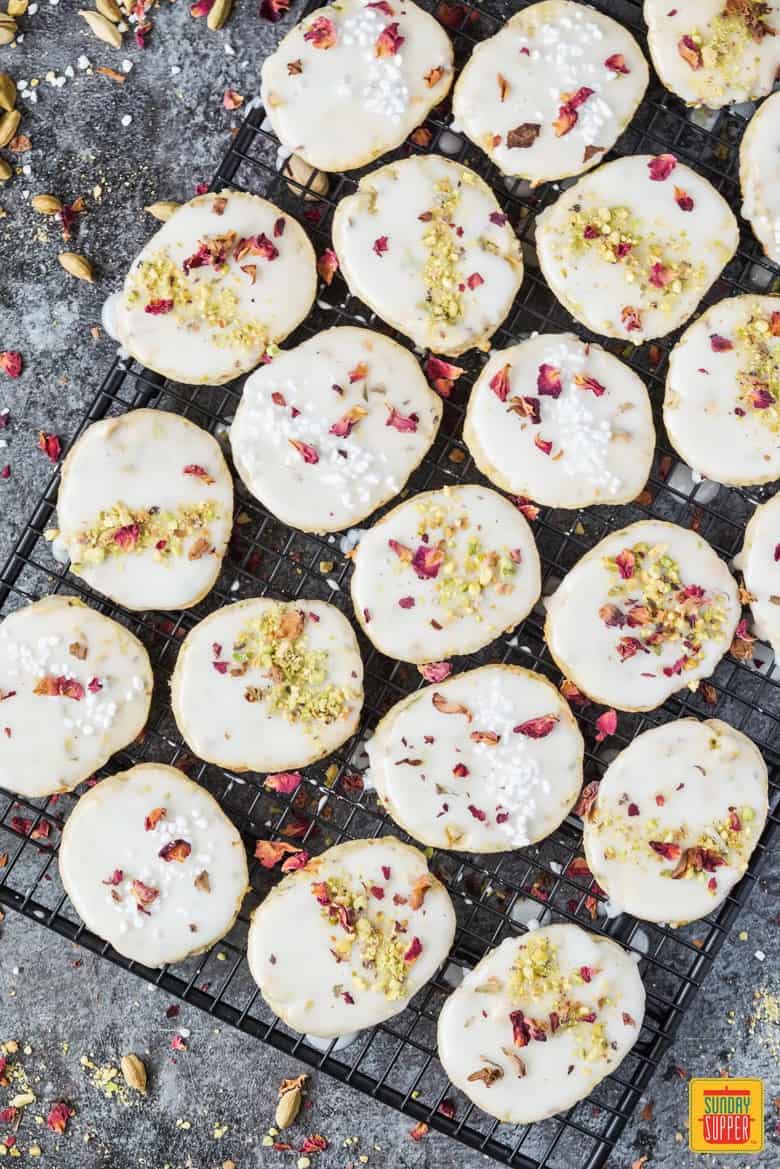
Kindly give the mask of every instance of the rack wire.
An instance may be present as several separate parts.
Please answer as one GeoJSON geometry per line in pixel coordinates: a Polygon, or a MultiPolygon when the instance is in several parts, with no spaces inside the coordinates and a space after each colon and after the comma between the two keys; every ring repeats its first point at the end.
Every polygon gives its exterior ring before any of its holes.
{"type": "MultiPolygon", "coordinates": [[[[31,802],[0,791],[0,901],[199,1008],[504,1163],[526,1169],[597,1169],[605,1163],[744,904],[780,819],[780,671],[769,647],[757,644],[752,662],[725,656],[707,685],[676,695],[656,712],[620,715],[618,730],[605,746],[594,741],[595,706],[577,711],[586,739],[585,781],[599,776],[613,754],[643,730],[685,715],[722,718],[754,739],[771,767],[770,819],[747,874],[715,914],[675,930],[606,914],[603,894],[576,862],[582,856],[580,822],[571,816],[543,844],[496,856],[456,855],[434,850],[429,863],[450,890],[459,923],[451,958],[401,1014],[344,1045],[337,1041],[324,1046],[290,1030],[266,1008],[249,974],[245,954],[249,914],[277,877],[251,862],[251,891],[232,933],[206,953],[157,971],[126,960],[80,923],[64,893],[55,864],[61,829],[80,792],[31,802]],[[485,1115],[449,1084],[436,1057],[436,1016],[460,974],[505,937],[523,930],[529,919],[575,922],[613,937],[636,955],[647,992],[647,1012],[638,1043],[617,1071],[568,1112],[532,1126],[502,1124],[485,1115]]],[[[207,599],[190,612],[129,614],[93,592],[54,560],[43,534],[53,521],[58,479],[54,474],[0,575],[0,604],[6,613],[51,591],[77,595],[131,629],[148,646],[157,680],[148,726],[137,741],[113,758],[108,773],[148,760],[177,765],[212,792],[241,831],[250,853],[257,837],[292,838],[314,853],[342,840],[399,832],[360,778],[364,736],[388,708],[422,681],[415,668],[384,658],[359,634],[365,669],[366,702],[360,732],[329,760],[305,770],[305,781],[291,799],[266,792],[255,774],[239,776],[205,764],[187,752],[170,713],[167,686],[181,640],[198,620],[223,604],[254,595],[327,599],[348,613],[349,558],[342,538],[305,535],[278,523],[237,484],[236,523],[221,578],[207,599]]],[[[577,512],[543,508],[534,526],[548,593],[585,552],[613,528],[651,515],[695,528],[729,561],[738,550],[752,508],[772,490],[743,491],[695,481],[667,444],[660,421],[665,365],[675,335],[656,344],[605,343],[646,380],[653,402],[660,438],[648,487],[634,504],[618,508],[596,507],[577,512]]],[[[557,196],[558,184],[534,189],[500,175],[477,148],[450,130],[446,104],[427,118],[424,146],[407,142],[394,156],[436,150],[471,166],[492,185],[524,244],[527,276],[511,313],[493,342],[507,347],[534,331],[582,330],[552,296],[539,273],[533,250],[534,215],[557,196]]],[[[743,109],[693,114],[653,80],[644,102],[610,156],[671,151],[705,175],[738,211],[738,146],[747,118],[743,109]]],[[[330,190],[320,197],[280,172],[279,148],[259,109],[251,110],[211,184],[265,195],[306,225],[319,255],[329,244],[330,218],[339,199],[353,191],[362,172],[330,176],[330,190]]],[[[118,356],[99,389],[77,433],[98,419],[150,405],[178,412],[221,437],[239,402],[241,384],[212,388],[178,386],[118,356]]],[[[438,438],[404,494],[461,482],[482,482],[461,439],[461,425],[469,389],[485,358],[472,352],[445,410],[438,438]]],[[[447,4],[417,0],[447,23],[460,67],[476,42],[491,34],[521,5],[504,0],[447,4]]],[[[519,664],[561,680],[544,644],[540,605],[515,632],[460,663],[461,669],[496,661],[519,664]]],[[[287,344],[294,345],[324,327],[361,323],[406,343],[356,300],[338,277],[320,290],[315,310],[287,344]]],[[[706,298],[705,304],[738,292],[773,292],[779,277],[745,227],[737,253],[706,298]]],[[[596,6],[621,20],[645,43],[638,0],[608,0],[596,6]]]]}

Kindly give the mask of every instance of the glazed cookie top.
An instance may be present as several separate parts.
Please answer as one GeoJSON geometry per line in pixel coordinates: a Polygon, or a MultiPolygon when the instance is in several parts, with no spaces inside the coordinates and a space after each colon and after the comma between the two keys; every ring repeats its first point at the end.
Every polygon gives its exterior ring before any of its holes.
{"type": "Polygon", "coordinates": [[[453,75],[453,51],[448,36],[437,20],[409,0],[341,0],[311,13],[285,36],[275,53],[266,58],[262,70],[262,102],[272,126],[284,147],[305,159],[312,167],[334,172],[363,166],[402,143],[449,91],[453,75]]]}
{"type": "Polygon", "coordinates": [[[158,410],[142,409],[92,424],[72,448],[64,462],[57,504],[59,529],[46,534],[60,542],[70,558],[71,570],[98,590],[133,610],[186,608],[196,603],[214,585],[232,528],[233,489],[231,477],[218,443],[211,435],[183,417],[158,410]]]}
{"type": "Polygon", "coordinates": [[[780,655],[780,495],[775,495],[764,504],[757,507],[746,528],[743,548],[734,561],[734,568],[743,572],[745,588],[748,592],[757,635],[771,644],[776,656],[780,655]]]}
{"type": "Polygon", "coordinates": [[[616,943],[567,924],[540,928],[521,938],[507,938],[468,973],[443,1006],[438,1023],[438,1053],[449,1079],[486,1113],[512,1123],[530,1123],[558,1113],[585,1097],[598,1082],[615,1070],[637,1040],[644,1016],[645,993],[635,960],[616,943]]]}
{"type": "Polygon", "coordinates": [[[248,941],[248,958],[252,974],[270,1006],[292,1029],[326,1038],[347,1034],[373,1025],[402,1011],[411,997],[431,978],[448,954],[454,936],[455,916],[447,890],[428,870],[424,854],[391,836],[350,842],[330,848],[277,885],[253,914],[248,941]]]}
{"type": "Polygon", "coordinates": [[[685,321],[736,250],[739,229],[732,211],[710,183],[671,155],[625,157],[602,166],[569,188],[538,217],[536,238],[539,263],[554,293],[577,319],[597,333],[624,338],[637,345],[649,339],[666,335],[685,321]]]}
{"type": "Polygon", "coordinates": [[[633,116],[648,84],[648,68],[639,46],[626,29],[594,8],[565,0],[543,0],[515,14],[497,34],[477,45],[457,82],[453,99],[453,121],[488,154],[503,173],[522,177],[537,183],[579,173],[599,163],[633,116]]]}
{"type": "Polygon", "coordinates": [[[237,770],[273,771],[302,766],[331,752],[356,730],[363,699],[363,669],[356,639],[348,620],[332,605],[316,600],[287,605],[267,598],[255,598],[224,607],[206,617],[191,630],[181,647],[172,682],[173,709],[180,731],[194,752],[204,759],[237,770]]]}
{"type": "Polygon", "coordinates": [[[699,680],[708,676],[730,645],[741,613],[736,582],[712,548],[697,534],[671,523],[647,519],[607,536],[578,562],[547,602],[546,639],[559,668],[594,700],[625,710],[655,709],[670,695],[685,685],[695,689],[699,680]]]}
{"type": "Polygon", "coordinates": [[[485,344],[507,315],[523,277],[522,249],[509,222],[486,183],[470,169],[438,155],[419,155],[383,167],[362,178],[356,192],[340,201],[333,219],[333,242],[343,273],[352,292],[366,302],[381,318],[413,340],[414,344],[453,356],[485,344]]]}
{"type": "Polygon", "coordinates": [[[480,470],[503,489],[547,505],[572,508],[610,502],[627,502],[635,498],[647,483],[656,438],[647,390],[638,375],[598,345],[583,342],[573,334],[544,334],[507,349],[494,352],[476,382],[469,401],[463,436],[480,470]]]}
{"type": "Polygon", "coordinates": [[[645,920],[683,922],[699,919],[719,906],[745,870],[765,823],[767,808],[767,769],[759,751],[748,738],[719,720],[680,719],[640,734],[609,766],[594,796],[592,792],[584,819],[584,845],[589,867],[614,906],[645,920]]]}
{"type": "Polygon", "coordinates": [[[743,202],[742,216],[750,221],[754,234],[763,247],[768,258],[776,264],[780,263],[780,94],[776,93],[769,97],[752,117],[743,136],[740,151],[740,178],[743,202]]]}
{"type": "Polygon", "coordinates": [[[725,299],[707,309],[686,331],[671,352],[664,403],[664,422],[671,442],[682,457],[696,472],[722,483],[740,485],[770,482],[780,477],[780,297],[745,295],[725,299]]]}
{"type": "Polygon", "coordinates": [[[381,652],[407,662],[428,662],[475,651],[521,621],[535,604],[540,592],[540,564],[533,536],[525,519],[511,503],[488,488],[471,485],[422,493],[400,504],[381,519],[362,537],[355,554],[351,591],[356,614],[367,636],[381,652]]]}
{"type": "Polygon", "coordinates": [[[441,398],[430,389],[415,358],[391,339],[366,329],[342,326],[320,333],[256,371],[245,385],[240,406],[231,430],[231,444],[237,469],[250,490],[283,522],[307,531],[334,532],[354,525],[400,491],[433,442],[442,413],[441,398]]]}
{"type": "Polygon", "coordinates": [[[668,0],[644,0],[644,14],[648,29],[648,43],[655,68],[664,85],[690,105],[714,108],[763,96],[771,91],[780,62],[780,3],[776,0],[699,0],[669,8],[668,0]]]}
{"type": "Polygon", "coordinates": [[[118,340],[140,363],[172,379],[191,384],[219,384],[255,367],[268,347],[284,339],[303,320],[312,305],[316,290],[315,254],[304,231],[295,220],[268,201],[245,192],[227,191],[199,196],[180,207],[143,248],[130,267],[114,313],[118,340]]]}
{"type": "Polygon", "coordinates": [[[567,703],[552,684],[540,675],[516,667],[489,665],[425,688],[405,698],[387,713],[367,746],[373,783],[390,815],[416,839],[429,846],[476,852],[507,851],[546,837],[560,824],[578,797],[582,783],[583,740],[567,703]]]}
{"type": "Polygon", "coordinates": [[[86,925],[126,957],[154,968],[207,948],[231,928],[249,882],[244,848],[239,833],[210,794],[175,768],[157,764],[143,764],[103,780],[82,796],[63,829],[59,860],[61,878],[74,907],[86,925]]]}
{"type": "Polygon", "coordinates": [[[31,798],[71,789],[94,773],[111,755],[136,737],[146,722],[154,682],[147,652],[130,631],[70,596],[48,596],[7,616],[0,626],[0,722],[4,730],[0,740],[0,787],[31,798]]]}

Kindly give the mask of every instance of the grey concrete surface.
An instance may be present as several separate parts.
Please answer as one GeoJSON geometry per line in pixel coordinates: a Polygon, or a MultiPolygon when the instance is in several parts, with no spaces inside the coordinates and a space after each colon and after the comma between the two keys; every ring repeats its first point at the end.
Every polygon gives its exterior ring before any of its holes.
{"type": "MultiPolygon", "coordinates": [[[[0,555],[3,559],[52,468],[36,445],[39,429],[68,437],[97,386],[115,347],[105,336],[92,337],[104,297],[116,286],[125,264],[154,226],[141,208],[157,198],[184,199],[213,172],[239,116],[222,109],[222,94],[229,85],[249,99],[256,93],[261,57],[301,8],[275,27],[259,19],[256,2],[239,2],[227,29],[213,34],[182,0],[153,9],[154,28],[142,52],[127,35],[119,51],[92,38],[72,2],[39,0],[37,11],[19,19],[25,37],[14,47],[0,47],[0,67],[35,86],[38,102],[19,98],[30,149],[21,154],[2,153],[22,169],[0,192],[0,348],[22,351],[26,370],[17,382],[0,375],[0,409],[10,410],[0,465],[10,464],[10,478],[0,481],[0,555]],[[28,200],[42,191],[70,200],[83,195],[87,207],[69,247],[88,256],[96,268],[95,285],[76,282],[58,267],[56,255],[63,248],[57,225],[34,214],[28,200]],[[122,85],[94,71],[101,64],[121,71],[123,60],[133,65],[122,85]],[[78,67],[83,54],[92,66],[78,67]]],[[[239,1169],[262,1165],[295,1165],[295,1156],[263,1147],[280,1078],[303,1070],[294,1063],[185,1006],[174,1020],[165,1015],[171,1001],[160,993],[11,913],[0,926],[0,1042],[15,1039],[38,1102],[27,1110],[16,1137],[27,1164],[31,1145],[40,1145],[42,1166],[65,1167],[216,1169],[231,1159],[239,1169]],[[150,1093],[145,1100],[107,1099],[80,1060],[86,1055],[98,1070],[132,1049],[143,1056],[150,1070],[150,1093]],[[56,1136],[35,1120],[49,1102],[64,1099],[76,1110],[65,1136],[56,1136]],[[187,1052],[171,1051],[172,1035],[187,1031],[187,1052]]],[[[745,937],[732,936],[647,1095],[653,1106],[630,1126],[611,1159],[615,1169],[626,1169],[644,1156],[646,1168],[689,1169],[703,1161],[687,1153],[687,1086],[683,1075],[762,1075],[766,1089],[767,1146],[750,1165],[773,1169],[780,1163],[780,1139],[773,1099],[780,1094],[780,1026],[777,1013],[780,864],[773,859],[741,923],[745,937]]],[[[399,1169],[473,1168],[485,1159],[431,1132],[419,1145],[409,1139],[411,1121],[317,1074],[310,1083],[310,1107],[294,1130],[296,1144],[313,1131],[326,1135],[330,1148],[311,1159],[324,1169],[364,1164],[399,1169]]],[[[741,1169],[744,1158],[710,1158],[709,1165],[741,1169]]],[[[19,1086],[0,1088],[0,1109],[19,1086]]]]}

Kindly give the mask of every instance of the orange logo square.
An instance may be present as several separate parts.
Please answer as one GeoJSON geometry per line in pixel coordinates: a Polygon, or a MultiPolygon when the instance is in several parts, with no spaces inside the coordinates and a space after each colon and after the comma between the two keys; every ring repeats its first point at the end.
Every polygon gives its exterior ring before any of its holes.
{"type": "Polygon", "coordinates": [[[689,1083],[689,1149],[698,1153],[752,1153],[761,1151],[764,1145],[763,1116],[763,1082],[759,1079],[712,1079],[694,1078],[689,1083]]]}

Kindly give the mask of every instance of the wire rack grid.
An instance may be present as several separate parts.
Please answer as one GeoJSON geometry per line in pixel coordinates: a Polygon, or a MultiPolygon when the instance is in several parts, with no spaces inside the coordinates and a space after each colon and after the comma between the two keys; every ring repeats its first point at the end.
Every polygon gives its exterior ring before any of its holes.
{"type": "MultiPolygon", "coordinates": [[[[488,858],[433,851],[429,863],[449,888],[459,921],[450,960],[400,1015],[344,1044],[321,1044],[291,1031],[266,1008],[249,974],[244,953],[249,916],[276,878],[252,861],[250,893],[234,930],[208,952],[157,972],[125,960],[79,922],[61,888],[56,861],[60,831],[80,792],[31,802],[0,791],[0,905],[11,907],[217,1017],[509,1165],[530,1169],[596,1169],[605,1163],[747,897],[780,818],[780,687],[771,650],[758,644],[752,662],[726,656],[698,692],[682,691],[656,712],[620,715],[618,730],[606,747],[595,742],[595,706],[577,710],[586,739],[586,781],[599,776],[611,757],[642,730],[684,715],[722,718],[754,739],[771,766],[770,820],[747,875],[718,911],[705,920],[675,930],[610,915],[602,894],[582,865],[580,822],[572,816],[543,844],[488,858]],[[568,1112],[533,1126],[513,1126],[493,1121],[450,1086],[436,1057],[436,1020],[441,1005],[464,969],[531,919],[575,922],[615,938],[636,955],[647,992],[647,1014],[636,1046],[617,1071],[568,1112]]],[[[150,650],[157,679],[149,724],[139,739],[113,759],[109,772],[143,761],[162,761],[180,767],[210,790],[241,830],[251,856],[256,837],[292,838],[314,853],[342,840],[399,832],[361,781],[364,735],[393,703],[422,682],[416,669],[379,655],[360,634],[367,698],[360,732],[329,761],[306,770],[306,781],[290,799],[265,791],[258,776],[238,776],[205,764],[189,754],[178,733],[168,705],[168,682],[181,640],[198,620],[224,603],[255,595],[328,599],[348,613],[349,540],[304,535],[277,522],[238,485],[234,533],[220,579],[208,599],[189,612],[128,614],[92,591],[53,559],[43,534],[53,521],[58,479],[54,474],[0,575],[0,602],[5,613],[52,591],[77,595],[134,631],[150,650]]],[[[548,593],[588,548],[616,527],[651,515],[695,528],[728,560],[739,550],[745,523],[767,489],[747,492],[696,481],[668,446],[659,422],[664,372],[673,337],[638,348],[607,342],[648,383],[659,428],[659,442],[648,487],[634,504],[620,508],[594,507],[577,513],[543,508],[534,526],[548,593]]],[[[435,109],[419,135],[395,154],[435,150],[469,164],[489,181],[524,242],[527,275],[510,316],[494,338],[495,347],[509,346],[533,331],[581,330],[552,296],[538,272],[533,250],[534,214],[556,197],[556,184],[531,191],[526,183],[504,179],[475,147],[448,128],[448,106],[435,109]]],[[[744,110],[693,115],[655,81],[613,154],[672,151],[712,181],[736,211],[739,205],[737,152],[745,121],[744,110]]],[[[321,196],[281,174],[278,144],[255,107],[239,130],[211,185],[262,193],[307,226],[319,255],[328,245],[331,214],[340,198],[353,191],[361,173],[329,176],[329,191],[321,196]]],[[[100,387],[77,433],[95,420],[146,405],[175,410],[222,437],[239,401],[241,387],[195,388],[173,384],[119,356],[100,387]]],[[[404,494],[448,484],[481,481],[461,440],[461,425],[469,389],[485,358],[472,353],[445,410],[438,438],[404,494]]],[[[448,25],[459,64],[519,6],[506,0],[448,4],[419,0],[448,25]]],[[[543,640],[543,612],[540,605],[516,632],[461,663],[462,668],[498,661],[524,665],[560,682],[543,640]]],[[[368,325],[405,343],[350,294],[337,275],[288,345],[339,323],[368,325]]],[[[707,303],[741,291],[773,292],[777,275],[745,228],[739,250],[707,297],[707,303]]],[[[614,0],[596,5],[628,25],[644,43],[639,2],[614,0]]]]}

